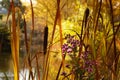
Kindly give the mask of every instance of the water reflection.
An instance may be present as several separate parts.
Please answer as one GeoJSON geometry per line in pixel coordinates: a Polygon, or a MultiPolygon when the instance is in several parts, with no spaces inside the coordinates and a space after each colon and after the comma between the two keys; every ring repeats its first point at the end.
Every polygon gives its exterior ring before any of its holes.
{"type": "Polygon", "coordinates": [[[6,78],[8,77],[9,78],[9,80],[13,80],[13,74],[12,73],[13,72],[13,69],[12,69],[12,58],[11,58],[11,54],[10,53],[2,53],[0,54],[0,80],[6,80],[6,78]],[[6,76],[7,76],[7,77],[6,76]]]}
{"type": "Polygon", "coordinates": [[[1,71],[0,76],[0,80],[14,80],[14,75],[10,72],[4,72],[2,73],[1,71]]]}
{"type": "MultiPolygon", "coordinates": [[[[13,72],[13,66],[12,57],[11,53],[1,53],[0,56],[0,80],[6,80],[7,76],[8,78],[8,80],[14,80],[13,77],[14,77],[13,72]]],[[[38,29],[37,31],[36,29],[33,35],[31,47],[30,52],[33,56],[34,55],[37,53],[41,52],[42,51],[42,47],[43,43],[42,45],[43,41],[43,32],[39,31],[42,29],[38,29]]],[[[23,72],[23,68],[21,66],[23,66],[25,55],[26,57],[26,52],[25,43],[24,34],[21,34],[20,38],[21,40],[20,41],[20,77],[21,79],[20,80],[22,79],[21,74],[22,72],[23,74],[23,76],[25,76],[23,72]]],[[[36,66],[36,61],[33,60],[32,65],[32,67],[36,67],[35,64],[36,66]]],[[[24,70],[27,76],[28,71],[29,70],[25,69],[24,70]]],[[[41,60],[39,56],[39,61],[37,62],[42,62],[42,57],[41,60]]],[[[31,35],[28,35],[28,39],[30,36],[31,35]]],[[[29,43],[29,38],[28,41],[29,43]]],[[[28,80],[27,78],[26,80],[28,80]]]]}
{"type": "MultiPolygon", "coordinates": [[[[3,53],[5,54],[0,54],[0,80],[14,80],[13,68],[12,63],[13,65],[12,60],[11,54],[7,53],[3,53]]],[[[29,80],[29,75],[28,77],[29,73],[29,70],[25,68],[26,69],[20,68],[19,75],[19,80],[29,80]]],[[[20,64],[23,63],[23,56],[25,55],[20,55],[20,64]]],[[[33,76],[37,76],[36,73],[35,68],[32,69],[34,74],[36,74],[33,76]]],[[[37,80],[36,77],[33,79],[37,80]]],[[[20,66],[22,66],[21,64],[20,66]]],[[[30,80],[32,80],[31,78],[30,80]]],[[[42,74],[41,73],[41,75],[42,75],[42,74]]]]}
{"type": "Polygon", "coordinates": [[[9,67],[10,69],[10,64],[9,64],[11,60],[11,54],[7,53],[3,53],[1,54],[0,55],[0,66],[1,64],[0,68],[0,72],[4,72],[8,71],[9,67]]]}

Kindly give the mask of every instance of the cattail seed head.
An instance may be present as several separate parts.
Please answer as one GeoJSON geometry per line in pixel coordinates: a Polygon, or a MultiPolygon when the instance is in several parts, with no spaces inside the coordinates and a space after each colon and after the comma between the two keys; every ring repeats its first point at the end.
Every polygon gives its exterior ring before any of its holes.
{"type": "Polygon", "coordinates": [[[44,29],[44,42],[43,47],[44,55],[45,55],[47,51],[47,47],[48,41],[47,43],[48,37],[48,29],[47,25],[44,29]]]}

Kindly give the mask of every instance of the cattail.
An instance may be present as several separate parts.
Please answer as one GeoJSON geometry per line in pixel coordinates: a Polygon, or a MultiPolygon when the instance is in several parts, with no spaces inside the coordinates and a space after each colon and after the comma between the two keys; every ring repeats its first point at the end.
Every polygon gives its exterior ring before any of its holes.
{"type": "Polygon", "coordinates": [[[89,15],[89,10],[90,9],[86,8],[85,12],[84,16],[85,14],[85,26],[86,28],[87,20],[87,19],[89,15]]]}
{"type": "Polygon", "coordinates": [[[87,7],[85,11],[86,19],[89,15],[89,9],[87,7]]]}
{"type": "Polygon", "coordinates": [[[90,12],[88,8],[85,9],[87,10],[85,10],[83,19],[81,31],[81,36],[80,37],[82,41],[83,29],[85,25],[85,29],[86,28],[88,16],[89,16],[89,12],[90,12]]]}
{"type": "Polygon", "coordinates": [[[47,50],[47,46],[48,34],[48,29],[47,25],[44,29],[44,42],[43,46],[44,56],[46,54],[47,50]]]}

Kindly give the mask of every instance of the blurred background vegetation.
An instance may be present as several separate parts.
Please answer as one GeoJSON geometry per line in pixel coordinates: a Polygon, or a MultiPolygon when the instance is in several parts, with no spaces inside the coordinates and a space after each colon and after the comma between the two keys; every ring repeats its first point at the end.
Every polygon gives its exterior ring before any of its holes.
{"type": "MultiPolygon", "coordinates": [[[[43,69],[43,54],[39,54],[43,52],[43,46],[44,38],[43,40],[45,26],[47,25],[49,29],[48,40],[48,50],[50,45],[50,48],[51,46],[49,58],[50,56],[49,65],[49,73],[48,78],[51,80],[55,80],[56,77],[59,69],[58,65],[60,65],[62,60],[61,51],[61,47],[60,45],[62,41],[60,40],[60,36],[58,36],[62,33],[63,44],[64,43],[64,39],[66,34],[76,35],[76,33],[81,33],[82,26],[84,23],[84,18],[86,8],[90,9],[89,10],[89,16],[87,22],[87,27],[89,27],[89,38],[87,38],[88,42],[84,41],[85,45],[90,45],[92,49],[91,49],[94,56],[94,59],[100,64],[98,67],[99,79],[95,80],[99,80],[103,78],[106,80],[115,80],[120,79],[120,61],[119,57],[120,51],[120,31],[118,27],[120,27],[120,0],[65,0],[60,0],[60,4],[59,6],[60,10],[60,14],[57,18],[59,19],[56,24],[55,24],[57,9],[58,11],[58,5],[57,0],[31,0],[33,5],[33,9],[34,13],[32,13],[31,8],[30,0],[13,0],[14,1],[15,11],[15,19],[17,24],[19,24],[20,30],[20,63],[21,69],[24,69],[25,64],[29,64],[25,61],[27,54],[25,40],[24,33],[25,35],[25,22],[26,20],[27,36],[28,37],[27,41],[32,43],[31,44],[30,50],[31,58],[30,56],[31,62],[31,67],[34,67],[35,69],[40,71],[40,77],[42,71],[43,69]],[[116,58],[112,57],[116,55],[114,51],[116,51],[117,58],[118,58],[117,63],[117,70],[113,69],[113,73],[111,69],[116,58]],[[31,35],[33,19],[32,17],[34,17],[34,32],[31,41],[31,35]],[[114,70],[117,75],[117,79],[112,79],[111,76],[114,72],[114,70]],[[115,36],[115,45],[113,42],[113,37],[115,36]],[[33,57],[37,55],[39,60],[36,60],[37,59],[33,57]],[[60,32],[60,23],[62,28],[62,32],[60,32]],[[111,8],[110,1],[112,2],[112,10],[111,12],[111,8]],[[53,42],[51,45],[51,38],[53,38],[53,42]],[[55,29],[54,37],[52,37],[55,29]],[[37,61],[39,66],[36,65],[37,61]],[[56,27],[54,30],[54,24],[56,27]],[[25,63],[21,65],[21,62],[25,63]],[[52,73],[54,75],[49,75],[52,73]],[[115,31],[115,35],[114,36],[114,31],[115,31]],[[116,47],[116,50],[115,49],[114,47],[116,47]]],[[[12,16],[13,12],[9,11],[11,10],[11,2],[12,0],[0,0],[0,71],[3,72],[9,71],[9,67],[10,69],[11,67],[13,72],[13,66],[10,65],[12,60],[11,55],[11,48],[10,37],[11,31],[10,33],[12,22],[12,16]],[[9,19],[8,17],[9,14],[9,19]]],[[[59,80],[62,80],[63,76],[60,76],[59,80]]],[[[68,58],[66,62],[70,59],[68,58]]],[[[38,74],[39,72],[35,72],[38,74]]]]}

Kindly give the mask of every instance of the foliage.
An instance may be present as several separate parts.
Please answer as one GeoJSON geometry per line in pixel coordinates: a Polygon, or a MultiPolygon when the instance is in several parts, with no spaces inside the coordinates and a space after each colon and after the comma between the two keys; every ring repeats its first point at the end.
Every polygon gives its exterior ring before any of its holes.
{"type": "Polygon", "coordinates": [[[77,80],[82,79],[89,79],[89,80],[93,79],[94,71],[94,67],[96,63],[94,63],[96,62],[92,60],[91,52],[92,51],[87,48],[90,48],[86,46],[84,50],[81,51],[81,53],[79,52],[81,47],[82,47],[81,42],[80,40],[75,38],[75,36],[70,36],[72,35],[68,34],[65,39],[66,39],[66,41],[64,45],[63,43],[62,51],[64,55],[69,56],[70,56],[70,60],[68,64],[67,62],[66,68],[70,69],[70,73],[67,73],[67,75],[64,71],[62,74],[64,76],[64,80],[65,78],[69,78],[68,76],[72,75],[72,76],[74,75],[73,79],[77,80]]]}
{"type": "MultiPolygon", "coordinates": [[[[23,69],[28,68],[29,70],[29,79],[34,79],[32,68],[35,67],[37,71],[38,76],[37,76],[39,80],[42,79],[44,80],[50,78],[48,79],[54,80],[56,77],[56,80],[66,79],[77,80],[81,79],[82,80],[98,80],[102,79],[109,80],[115,80],[119,79],[120,75],[119,67],[120,65],[119,53],[120,51],[120,42],[119,38],[120,38],[119,34],[120,20],[119,14],[120,10],[119,8],[120,6],[120,1],[118,0],[50,0],[45,0],[47,1],[41,0],[36,0],[38,4],[34,5],[32,4],[32,0],[30,0],[30,6],[26,6],[24,15],[22,16],[25,18],[23,22],[24,22],[24,30],[26,54],[24,64],[25,62],[23,69]],[[37,52],[32,52],[31,50],[34,31],[34,29],[36,30],[39,28],[36,26],[45,26],[47,25],[48,26],[47,31],[44,35],[44,41],[45,39],[43,46],[44,47],[43,51],[37,52]],[[43,66],[40,66],[39,62],[40,56],[41,53],[43,57],[43,66]],[[31,33],[27,33],[27,28],[31,28],[30,27],[32,24],[32,28],[30,32],[31,33]],[[43,75],[41,77],[39,70],[41,70],[42,68],[42,73],[43,75]],[[54,51],[55,49],[58,53],[53,53],[54,51]],[[48,34],[48,27],[49,29],[49,33],[51,34],[48,34]],[[55,76],[51,76],[52,73],[55,76]],[[29,38],[28,40],[28,36],[29,34],[29,38]],[[48,42],[47,44],[47,40],[48,38],[48,42]],[[31,64],[35,64],[34,66],[31,64]],[[55,63],[58,62],[58,64],[55,63]]],[[[19,8],[22,13],[21,7],[20,6],[16,6],[14,7],[12,2],[12,8],[10,8],[10,9],[12,13],[12,27],[11,39],[12,49],[14,64],[14,68],[17,73],[15,72],[18,77],[18,60],[19,52],[17,51],[19,48],[19,33],[20,35],[19,28],[20,18],[21,14],[16,16],[18,10],[18,15],[19,13],[19,8]],[[16,18],[17,16],[18,20],[16,18]]]]}
{"type": "Polygon", "coordinates": [[[0,37],[1,35],[0,40],[0,45],[1,45],[0,49],[0,53],[10,52],[11,51],[10,44],[10,32],[8,30],[7,26],[2,24],[1,22],[0,29],[0,37]]]}

